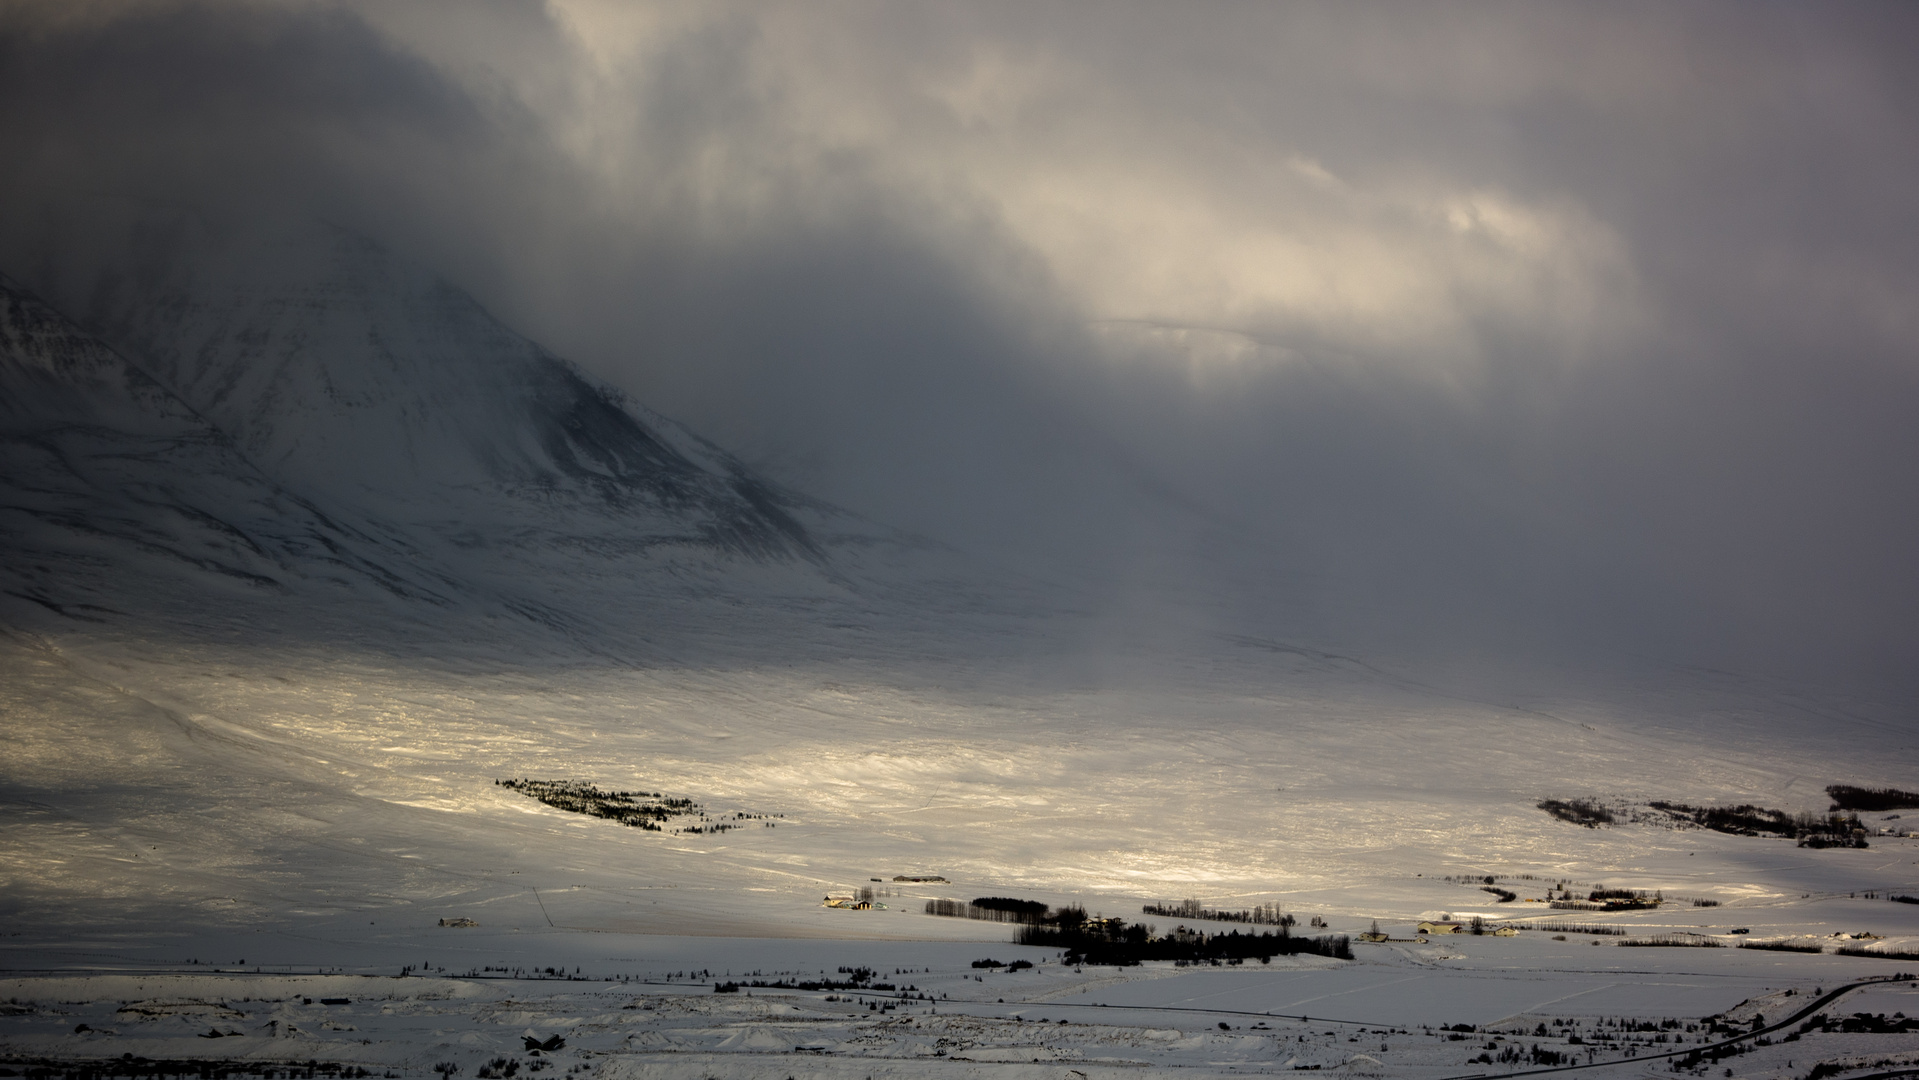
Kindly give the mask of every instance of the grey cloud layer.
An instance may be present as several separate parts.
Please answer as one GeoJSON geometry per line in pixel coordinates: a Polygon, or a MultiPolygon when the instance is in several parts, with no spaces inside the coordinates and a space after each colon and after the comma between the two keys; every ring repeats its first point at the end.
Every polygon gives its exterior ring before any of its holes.
{"type": "Polygon", "coordinates": [[[1244,599],[1236,619],[1500,647],[1543,635],[1758,668],[1901,677],[1913,666],[1919,474],[1919,196],[1919,93],[1907,68],[1919,21],[1903,6],[1619,5],[643,5],[557,1],[548,5],[157,5],[15,8],[2,49],[0,118],[8,144],[6,270],[31,279],[82,266],[89,201],[105,195],[328,216],[438,266],[522,329],[797,484],[879,517],[1040,565],[1071,564],[1132,618],[1189,584],[1244,599]]]}

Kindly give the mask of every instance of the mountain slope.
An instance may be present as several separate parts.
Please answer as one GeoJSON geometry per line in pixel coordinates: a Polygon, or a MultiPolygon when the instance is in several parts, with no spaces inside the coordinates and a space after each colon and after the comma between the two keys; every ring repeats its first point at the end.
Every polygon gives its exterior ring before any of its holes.
{"type": "Polygon", "coordinates": [[[763,558],[818,557],[821,548],[801,518],[832,512],[764,482],[718,448],[630,402],[499,323],[464,292],[362,239],[329,227],[308,226],[241,243],[218,242],[188,225],[171,234],[165,252],[91,290],[85,321],[234,439],[236,446],[273,477],[296,489],[416,520],[450,513],[536,520],[550,526],[565,517],[614,519],[629,540],[684,545],[763,558]]]}
{"type": "Polygon", "coordinates": [[[769,647],[821,648],[819,626],[864,627],[911,591],[906,611],[988,605],[977,574],[962,571],[945,550],[766,482],[715,445],[625,399],[501,324],[459,289],[355,236],[320,225],[220,237],[177,217],[154,244],[123,244],[117,257],[82,256],[68,274],[41,272],[52,305],[10,288],[6,496],[7,591],[53,610],[138,610],[184,632],[214,624],[412,650],[437,640],[496,637],[510,619],[515,650],[658,659],[699,652],[741,657],[769,647]],[[203,595],[209,573],[244,591],[246,606],[203,595]],[[350,585],[327,596],[309,585],[350,585]]]}
{"type": "Polygon", "coordinates": [[[117,610],[136,592],[173,580],[193,588],[237,588],[249,593],[278,593],[303,580],[355,587],[373,585],[398,596],[444,603],[451,583],[421,566],[403,544],[336,519],[262,475],[215,426],[109,348],[10,280],[0,277],[0,502],[0,545],[6,555],[0,577],[8,593],[78,618],[117,610]]]}

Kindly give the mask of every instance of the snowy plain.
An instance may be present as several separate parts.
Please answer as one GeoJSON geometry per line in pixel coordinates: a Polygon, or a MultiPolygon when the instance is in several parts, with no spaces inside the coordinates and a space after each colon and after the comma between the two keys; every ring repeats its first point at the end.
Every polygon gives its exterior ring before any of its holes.
{"type": "MultiPolygon", "coordinates": [[[[568,1034],[558,1065],[600,1075],[991,1075],[1034,1060],[1189,1075],[1321,1065],[1376,1075],[1457,1076],[1494,1031],[1623,1018],[1696,1020],[1787,989],[1798,993],[1919,965],[1834,955],[1832,934],[1883,934],[1882,948],[1919,946],[1919,906],[1884,899],[1917,891],[1919,840],[1877,836],[1868,850],[1801,850],[1788,841],[1628,825],[1584,830],[1533,808],[1551,793],[1816,806],[1822,781],[1853,778],[1846,754],[1789,733],[1743,751],[1631,726],[1593,702],[1552,702],[1552,717],[1410,691],[1246,648],[1238,671],[1216,661],[1181,684],[1163,663],[1136,685],[1036,686],[1021,664],[926,665],[913,680],[879,678],[861,655],[755,668],[522,664],[505,657],[296,655],[180,641],[163,650],[57,636],[45,628],[8,640],[8,927],[0,951],[15,978],[0,996],[34,1005],[5,1019],[9,1054],[76,1059],[104,1053],[360,1063],[415,1076],[452,1061],[468,1076],[533,1035],[568,1034]],[[1217,908],[1273,903],[1348,935],[1378,924],[1401,940],[1421,917],[1548,920],[1540,890],[1563,880],[1721,901],[1575,919],[1719,941],[1823,938],[1821,956],[1728,948],[1632,948],[1577,934],[1359,944],[1355,962],[1280,957],[1272,965],[1061,969],[1053,952],[1011,945],[1006,925],[924,915],[924,899],[1007,894],[1137,919],[1143,903],[1196,897],[1217,908]],[[652,833],[557,810],[493,785],[510,776],[569,777],[685,795],[713,812],[773,815],[775,825],[697,836],[652,833]],[[714,995],[719,980],[863,967],[923,971],[910,984],[936,998],[878,1015],[815,991],[714,995]],[[244,1014],[215,1045],[204,1008],[129,1022],[124,1002],[218,1003],[244,1014]],[[884,910],[830,911],[819,899],[872,884],[884,910]],[[1427,1034],[1374,1034],[1460,1023],[1481,1027],[1470,1046],[1427,1034]],[[1444,877],[1485,874],[1523,895],[1512,904],[1444,877]],[[971,968],[981,958],[1035,960],[1038,970],[1006,975],[971,968]],[[552,968],[585,981],[497,977],[552,968]],[[350,1011],[295,1003],[349,997],[350,1011]]],[[[1821,1060],[1916,1058],[1912,1035],[1813,1035],[1821,1060]]],[[[1803,1076],[1811,1045],[1738,1058],[1740,1075],[1803,1076]]],[[[1891,987],[1870,1011],[1914,1013],[1910,991],[1891,987]]]]}

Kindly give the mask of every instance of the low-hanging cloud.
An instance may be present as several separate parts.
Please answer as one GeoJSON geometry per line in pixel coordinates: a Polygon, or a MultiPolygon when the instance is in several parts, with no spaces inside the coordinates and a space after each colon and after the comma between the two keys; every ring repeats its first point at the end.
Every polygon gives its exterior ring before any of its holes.
{"type": "Polygon", "coordinates": [[[1919,476],[1919,195],[1919,88],[1903,60],[1919,21],[1899,6],[1597,6],[643,4],[559,0],[529,5],[157,3],[16,6],[7,17],[0,85],[7,272],[44,283],[83,278],[92,208],[106,198],[327,217],[436,266],[525,332],[797,485],[877,517],[1038,566],[1070,565],[1131,615],[1182,589],[1239,597],[1235,621],[1495,647],[1542,637],[1762,669],[1903,680],[1912,667],[1919,476]]]}

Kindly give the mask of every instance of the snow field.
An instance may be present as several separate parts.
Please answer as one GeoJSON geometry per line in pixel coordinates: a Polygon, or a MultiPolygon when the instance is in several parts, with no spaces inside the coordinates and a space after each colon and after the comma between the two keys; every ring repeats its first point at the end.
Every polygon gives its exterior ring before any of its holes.
{"type": "MultiPolygon", "coordinates": [[[[667,1075],[757,1076],[782,1068],[818,1075],[1025,1075],[1010,1065],[1067,1064],[1080,1069],[1172,1070],[1177,1075],[1288,1071],[1315,1065],[1349,1074],[1422,1077],[1456,1076],[1469,1055],[1512,1046],[1603,1058],[1665,1050],[1717,1036],[1671,1028],[1672,1036],[1627,1032],[1620,1023],[1695,1017],[1700,1009],[1743,1014],[1794,1000],[1754,973],[1727,969],[1641,981],[1593,972],[1485,972],[1376,957],[1341,967],[1276,963],[1270,968],[1178,970],[1167,967],[1076,972],[1043,962],[1032,972],[980,975],[961,960],[971,949],[954,945],[627,938],[617,982],[484,978],[168,974],[16,977],[1,981],[0,1051],[16,1059],[193,1058],[263,1063],[320,1061],[423,1077],[447,1061],[468,1077],[504,1057],[523,1072],[612,1077],[667,1075]],[[637,969],[700,956],[772,977],[832,977],[836,967],[880,952],[925,962],[918,971],[883,970],[880,980],[915,989],[910,995],[754,990],[716,995],[709,985],[641,983],[637,969]],[[560,1035],[567,1045],[559,1051],[528,1055],[522,1041],[560,1035]],[[1362,1019],[1314,1015],[1360,1002],[1370,1015],[1362,1019]],[[1266,1007],[1313,1010],[1311,1019],[1256,1015],[1266,1007]],[[1432,1016],[1474,1027],[1457,1039],[1432,1016]]],[[[1788,1075],[1796,1062],[1842,1055],[1911,1061],[1919,1050],[1908,1037],[1812,1033],[1738,1057],[1739,1075],[1788,1075]]],[[[1913,1013],[1919,998],[1911,984],[1873,986],[1833,1010],[1913,1013]]],[[[1624,1065],[1614,1075],[1644,1075],[1647,1066],[1624,1065]]],[[[663,980],[686,972],[648,971],[663,980]]]]}

